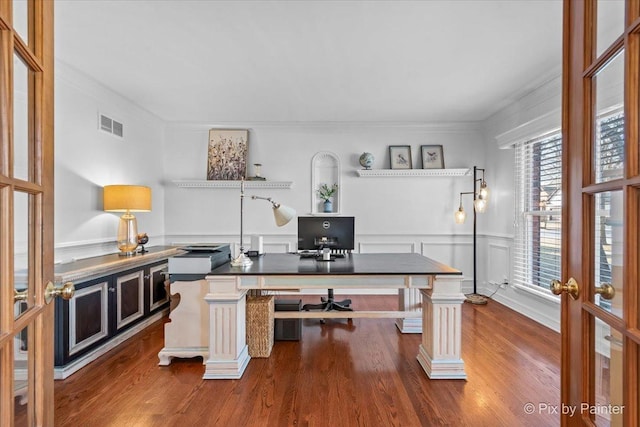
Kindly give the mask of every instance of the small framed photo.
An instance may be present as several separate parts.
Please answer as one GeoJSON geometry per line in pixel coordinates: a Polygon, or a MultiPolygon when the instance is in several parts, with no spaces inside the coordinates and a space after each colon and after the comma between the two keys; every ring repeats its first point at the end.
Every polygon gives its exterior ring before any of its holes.
{"type": "Polygon", "coordinates": [[[412,169],[412,165],[411,148],[409,145],[399,145],[395,146],[389,146],[390,164],[390,169],[412,169]]]}
{"type": "Polygon", "coordinates": [[[421,147],[422,169],[444,169],[443,145],[422,145],[421,147]]]}

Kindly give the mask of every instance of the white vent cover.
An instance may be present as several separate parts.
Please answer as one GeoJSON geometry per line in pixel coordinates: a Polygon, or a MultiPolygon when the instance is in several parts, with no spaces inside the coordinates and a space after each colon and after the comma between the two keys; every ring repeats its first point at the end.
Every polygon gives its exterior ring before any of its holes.
{"type": "Polygon", "coordinates": [[[103,114],[99,114],[99,119],[98,123],[99,129],[103,131],[111,134],[122,139],[124,134],[123,129],[123,124],[103,114]]]}

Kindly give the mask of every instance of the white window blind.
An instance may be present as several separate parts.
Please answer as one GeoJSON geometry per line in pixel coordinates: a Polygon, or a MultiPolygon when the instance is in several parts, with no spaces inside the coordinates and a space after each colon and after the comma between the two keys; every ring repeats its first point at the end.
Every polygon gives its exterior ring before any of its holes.
{"type": "MultiPolygon", "coordinates": [[[[561,187],[562,167],[561,160],[562,146],[561,135],[558,131],[539,138],[517,144],[515,160],[516,184],[516,233],[514,257],[514,283],[524,286],[548,289],[551,281],[560,278],[561,254],[561,216],[562,196],[561,187]]],[[[597,181],[600,182],[623,177],[624,167],[624,114],[618,111],[601,117],[596,121],[596,136],[594,166],[597,181]]],[[[610,256],[607,252],[607,242],[611,241],[610,231],[606,227],[596,237],[596,244],[604,251],[596,266],[596,274],[602,282],[611,282],[610,256]]],[[[610,193],[604,193],[600,198],[599,211],[607,212],[610,205],[610,193]]]]}
{"type": "Polygon", "coordinates": [[[560,278],[561,256],[561,214],[562,198],[561,183],[562,173],[561,164],[562,146],[561,135],[559,131],[536,139],[517,144],[515,160],[516,186],[516,201],[515,205],[516,229],[514,260],[514,283],[524,286],[548,289],[551,280],[560,278]]]}
{"type": "Polygon", "coordinates": [[[594,163],[597,182],[609,181],[615,179],[622,178],[624,173],[624,116],[622,112],[618,112],[600,118],[596,123],[596,138],[594,163]]]}

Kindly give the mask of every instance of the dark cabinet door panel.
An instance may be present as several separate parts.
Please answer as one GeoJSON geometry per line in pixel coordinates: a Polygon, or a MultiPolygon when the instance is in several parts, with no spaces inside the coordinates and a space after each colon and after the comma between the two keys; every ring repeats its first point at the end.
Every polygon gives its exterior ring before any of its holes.
{"type": "Polygon", "coordinates": [[[119,329],[125,326],[144,315],[144,286],[143,269],[135,272],[124,275],[118,276],[116,280],[117,310],[117,315],[116,328],[119,329]]]}
{"type": "Polygon", "coordinates": [[[76,290],[75,296],[69,302],[69,323],[70,327],[69,336],[69,354],[72,355],[109,335],[108,326],[108,281],[104,281],[81,289],[76,290]]]}
{"type": "Polygon", "coordinates": [[[168,268],[168,264],[164,263],[150,267],[149,274],[150,285],[149,300],[149,311],[152,311],[162,306],[169,301],[169,295],[166,289],[166,278],[165,274],[168,268]]]}

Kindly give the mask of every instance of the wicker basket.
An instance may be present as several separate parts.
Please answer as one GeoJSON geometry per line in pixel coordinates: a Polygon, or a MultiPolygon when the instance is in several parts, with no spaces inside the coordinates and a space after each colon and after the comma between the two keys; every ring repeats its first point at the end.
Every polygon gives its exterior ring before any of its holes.
{"type": "Polygon", "coordinates": [[[248,296],[246,303],[246,337],[248,346],[249,356],[256,358],[265,358],[270,356],[274,341],[274,296],[248,296]]]}

